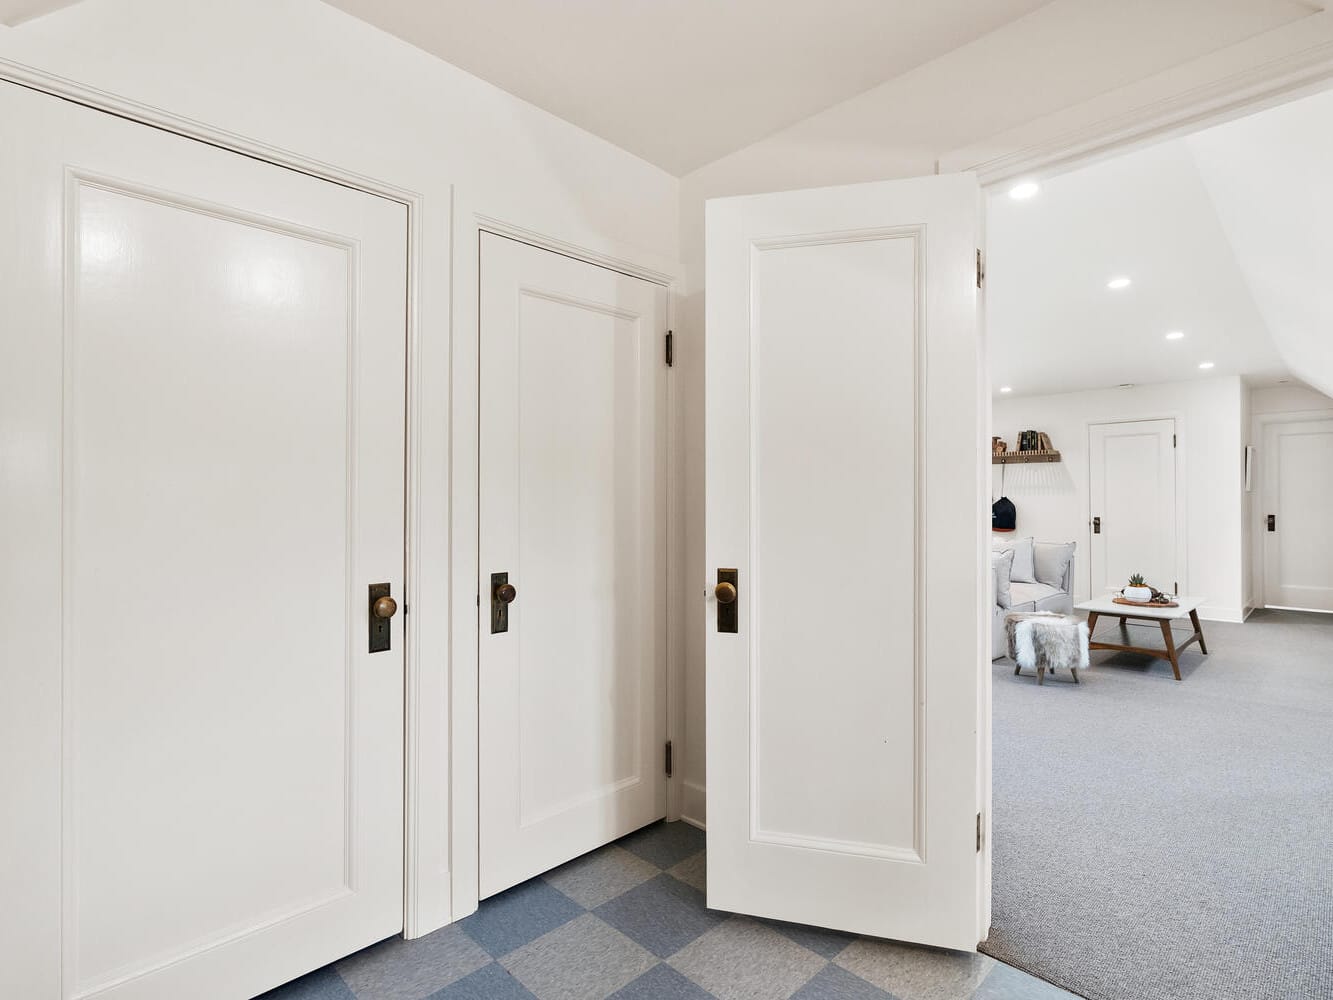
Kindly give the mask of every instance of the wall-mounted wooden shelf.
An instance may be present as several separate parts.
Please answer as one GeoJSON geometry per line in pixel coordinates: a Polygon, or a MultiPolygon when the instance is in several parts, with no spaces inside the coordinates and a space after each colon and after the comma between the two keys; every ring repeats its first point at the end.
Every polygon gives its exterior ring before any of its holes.
{"type": "Polygon", "coordinates": [[[992,464],[1006,465],[1011,464],[1050,463],[1061,461],[1061,453],[1057,451],[1029,451],[1025,452],[1011,452],[992,455],[992,464]]]}

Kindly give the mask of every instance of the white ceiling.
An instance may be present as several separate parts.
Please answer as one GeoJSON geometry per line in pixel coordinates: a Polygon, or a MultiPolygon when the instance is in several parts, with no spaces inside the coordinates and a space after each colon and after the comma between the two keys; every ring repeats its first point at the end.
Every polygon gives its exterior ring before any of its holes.
{"type": "Polygon", "coordinates": [[[1194,156],[1195,139],[1169,141],[1045,180],[1035,198],[1016,202],[1000,191],[989,201],[987,308],[993,388],[1009,385],[1016,396],[1230,375],[1268,381],[1287,374],[1291,366],[1270,333],[1270,325],[1287,314],[1308,311],[1312,294],[1333,310],[1326,282],[1313,281],[1314,270],[1333,261],[1333,195],[1327,180],[1333,174],[1333,103],[1325,102],[1313,117],[1293,118],[1281,127],[1291,141],[1281,154],[1299,160],[1319,150],[1321,158],[1271,184],[1261,157],[1241,155],[1246,138],[1208,138],[1210,177],[1219,162],[1231,165],[1224,180],[1211,192],[1194,156]],[[1280,278],[1291,257],[1312,244],[1299,242],[1305,231],[1319,228],[1328,253],[1301,270],[1304,289],[1280,278]],[[1226,213],[1234,225],[1247,227],[1245,252],[1238,255],[1219,216],[1214,193],[1225,207],[1249,205],[1243,212],[1226,213]],[[1260,215],[1280,215],[1286,222],[1261,233],[1253,230],[1260,215]],[[1121,274],[1133,280],[1122,292],[1107,289],[1108,280],[1121,274]],[[1185,338],[1168,342],[1166,333],[1183,330],[1185,338]],[[1320,171],[1322,195],[1312,197],[1320,171]],[[1215,363],[1208,371],[1197,367],[1206,360],[1215,363]]]}
{"type": "Polygon", "coordinates": [[[1046,0],[712,0],[326,0],[336,6],[632,152],[679,176],[948,52],[1044,5],[1046,0]]]}

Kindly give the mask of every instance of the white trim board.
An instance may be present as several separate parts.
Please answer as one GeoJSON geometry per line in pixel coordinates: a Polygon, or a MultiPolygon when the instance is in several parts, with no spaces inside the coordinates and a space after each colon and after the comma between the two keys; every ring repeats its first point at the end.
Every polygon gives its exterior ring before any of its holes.
{"type": "Polygon", "coordinates": [[[936,165],[940,173],[973,171],[984,186],[1061,172],[1138,146],[1199,130],[1327,88],[1333,80],[1333,12],[1323,10],[1277,28],[943,155],[936,165]]]}

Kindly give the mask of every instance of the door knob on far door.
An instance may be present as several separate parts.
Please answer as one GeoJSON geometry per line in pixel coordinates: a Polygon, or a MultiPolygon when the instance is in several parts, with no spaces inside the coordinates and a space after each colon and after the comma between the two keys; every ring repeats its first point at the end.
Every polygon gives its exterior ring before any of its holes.
{"type": "Polygon", "coordinates": [[[504,583],[497,587],[495,595],[496,599],[506,604],[512,603],[516,597],[516,589],[512,584],[504,583]]]}
{"type": "Polygon", "coordinates": [[[734,568],[718,568],[717,573],[717,581],[713,593],[717,601],[716,624],[718,633],[738,633],[738,570],[734,568]]]}
{"type": "Polygon", "coordinates": [[[398,609],[398,605],[395,599],[386,595],[375,600],[372,606],[372,614],[378,619],[391,619],[396,613],[398,609]]]}

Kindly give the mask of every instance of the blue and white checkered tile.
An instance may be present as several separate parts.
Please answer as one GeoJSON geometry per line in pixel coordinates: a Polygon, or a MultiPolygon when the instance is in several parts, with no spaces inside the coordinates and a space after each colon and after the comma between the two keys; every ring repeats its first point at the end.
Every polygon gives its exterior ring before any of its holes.
{"type": "Polygon", "coordinates": [[[264,1000],[723,1000],[1055,1000],[1072,995],[981,955],[946,952],[860,938],[855,935],[711,911],[706,907],[704,834],[683,823],[658,823],[483,902],[474,915],[418,940],[389,939],[265,995],[264,1000]]]}

